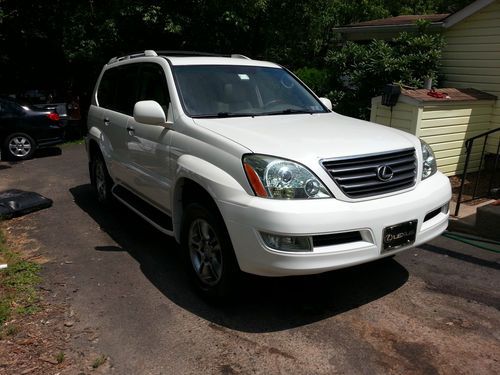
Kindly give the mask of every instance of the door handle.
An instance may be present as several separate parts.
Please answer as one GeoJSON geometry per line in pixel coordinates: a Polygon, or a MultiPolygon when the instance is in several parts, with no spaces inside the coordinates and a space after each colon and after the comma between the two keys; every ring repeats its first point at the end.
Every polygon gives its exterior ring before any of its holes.
{"type": "Polygon", "coordinates": [[[110,122],[109,117],[108,119],[107,117],[103,119],[103,121],[105,126],[109,126],[110,124],[110,122]]]}
{"type": "Polygon", "coordinates": [[[134,135],[135,131],[135,129],[131,126],[127,126],[127,128],[126,128],[128,132],[129,135],[132,136],[134,135]]]}

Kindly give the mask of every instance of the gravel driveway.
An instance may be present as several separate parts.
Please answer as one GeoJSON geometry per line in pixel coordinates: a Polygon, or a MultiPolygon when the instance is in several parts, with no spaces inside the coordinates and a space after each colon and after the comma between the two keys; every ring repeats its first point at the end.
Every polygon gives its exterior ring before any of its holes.
{"type": "MultiPolygon", "coordinates": [[[[113,374],[472,374],[500,374],[500,255],[442,237],[416,249],[409,250],[392,259],[317,276],[277,279],[249,277],[241,288],[241,298],[226,306],[211,306],[202,301],[189,287],[175,241],[153,229],[132,213],[120,207],[110,209],[98,205],[89,184],[84,145],[69,145],[62,148],[62,154],[50,153],[36,159],[15,164],[0,162],[0,191],[11,188],[35,191],[55,200],[52,208],[29,215],[19,221],[18,230],[39,244],[41,253],[48,260],[44,266],[43,275],[55,298],[69,304],[75,316],[74,332],[90,330],[99,333],[90,344],[95,351],[109,356],[113,374]]],[[[70,345],[77,350],[82,343],[81,335],[73,334],[70,345]]]]}

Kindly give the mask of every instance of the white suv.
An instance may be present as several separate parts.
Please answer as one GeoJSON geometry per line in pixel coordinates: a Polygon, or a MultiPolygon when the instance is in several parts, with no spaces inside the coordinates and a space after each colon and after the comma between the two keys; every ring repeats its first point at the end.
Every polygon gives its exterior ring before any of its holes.
{"type": "Polygon", "coordinates": [[[201,291],[208,296],[223,296],[231,290],[241,272],[269,276],[313,274],[376,260],[423,243],[439,235],[446,229],[451,191],[448,179],[437,170],[434,155],[428,145],[414,136],[391,128],[343,116],[331,111],[331,104],[328,99],[318,97],[290,72],[275,63],[252,60],[240,55],[224,56],[149,51],[112,59],[104,67],[96,85],[89,113],[87,146],[91,179],[101,203],[116,198],[161,231],[174,237],[181,245],[194,280],[201,291]]]}

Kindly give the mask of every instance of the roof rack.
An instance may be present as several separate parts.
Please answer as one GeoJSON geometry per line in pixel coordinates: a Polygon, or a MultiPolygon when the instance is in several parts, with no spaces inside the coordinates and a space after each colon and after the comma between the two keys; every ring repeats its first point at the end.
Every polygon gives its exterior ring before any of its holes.
{"type": "Polygon", "coordinates": [[[204,52],[192,51],[170,50],[161,50],[157,51],[158,55],[168,56],[172,56],[172,57],[176,56],[183,57],[195,56],[214,57],[229,57],[229,55],[217,54],[204,52]]]}
{"type": "Polygon", "coordinates": [[[159,55],[153,50],[146,50],[142,52],[137,52],[119,57],[115,57],[111,58],[108,62],[108,65],[116,62],[134,58],[141,57],[155,57],[159,55]]]}
{"type": "Polygon", "coordinates": [[[229,55],[209,53],[205,52],[191,51],[167,50],[160,50],[156,51],[152,50],[146,50],[142,52],[137,52],[122,56],[118,57],[113,57],[108,61],[108,65],[121,61],[134,58],[141,57],[155,57],[161,55],[161,56],[182,57],[200,56],[201,57],[224,57],[244,59],[251,60],[250,58],[244,55],[240,54],[231,54],[229,55]]]}

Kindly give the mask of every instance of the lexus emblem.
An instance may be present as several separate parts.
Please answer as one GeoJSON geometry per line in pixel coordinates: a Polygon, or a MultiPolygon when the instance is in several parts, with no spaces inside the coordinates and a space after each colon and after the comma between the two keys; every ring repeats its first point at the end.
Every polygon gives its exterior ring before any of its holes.
{"type": "Polygon", "coordinates": [[[392,179],[394,174],[394,173],[391,167],[387,165],[382,165],[377,168],[377,176],[379,180],[384,181],[388,181],[392,179]]]}

